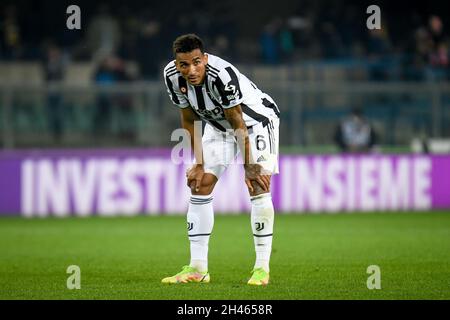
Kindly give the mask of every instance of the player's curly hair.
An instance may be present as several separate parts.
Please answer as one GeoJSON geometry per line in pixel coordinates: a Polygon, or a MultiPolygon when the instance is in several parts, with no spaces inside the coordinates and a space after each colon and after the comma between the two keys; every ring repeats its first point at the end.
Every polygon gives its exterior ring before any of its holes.
{"type": "Polygon", "coordinates": [[[177,37],[173,43],[173,52],[174,56],[178,53],[185,53],[190,52],[196,49],[200,49],[201,52],[204,53],[204,47],[203,42],[200,37],[194,34],[187,34],[177,37]]]}

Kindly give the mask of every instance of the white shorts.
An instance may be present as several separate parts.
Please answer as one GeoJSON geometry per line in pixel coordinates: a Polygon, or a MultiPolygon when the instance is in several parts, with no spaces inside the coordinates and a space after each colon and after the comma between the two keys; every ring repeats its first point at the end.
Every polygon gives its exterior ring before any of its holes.
{"type": "MultiPolygon", "coordinates": [[[[213,174],[218,178],[220,177],[230,164],[235,165],[243,165],[243,157],[241,156],[236,137],[230,132],[222,132],[217,130],[209,124],[206,124],[204,133],[202,139],[204,166],[205,172],[213,174]]],[[[265,126],[259,123],[248,129],[252,158],[250,162],[260,164],[263,168],[263,173],[272,175],[279,173],[278,164],[279,138],[279,118],[274,118],[265,126]]]]}

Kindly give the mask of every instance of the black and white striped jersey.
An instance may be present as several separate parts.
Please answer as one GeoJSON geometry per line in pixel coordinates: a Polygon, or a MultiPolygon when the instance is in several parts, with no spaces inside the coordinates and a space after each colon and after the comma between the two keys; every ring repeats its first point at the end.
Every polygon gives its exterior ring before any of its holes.
{"type": "Polygon", "coordinates": [[[235,67],[226,61],[214,55],[208,54],[208,61],[205,80],[203,86],[194,86],[189,84],[176,69],[175,61],[171,61],[164,69],[164,78],[168,93],[173,103],[181,108],[191,107],[199,116],[203,120],[204,120],[220,131],[225,131],[232,128],[229,122],[225,119],[223,109],[241,105],[244,120],[247,127],[251,127],[261,121],[265,127],[272,117],[278,118],[280,113],[278,107],[271,97],[258,89],[256,85],[252,82],[244,75],[239,72],[235,67]]]}

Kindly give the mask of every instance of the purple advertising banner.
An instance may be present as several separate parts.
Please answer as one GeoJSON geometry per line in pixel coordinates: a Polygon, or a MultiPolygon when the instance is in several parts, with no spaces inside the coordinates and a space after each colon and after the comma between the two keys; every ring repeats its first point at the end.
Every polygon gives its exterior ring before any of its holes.
{"type": "MultiPolygon", "coordinates": [[[[6,151],[0,152],[0,215],[21,215],[27,217],[64,216],[83,216],[98,215],[103,216],[149,214],[182,214],[186,213],[190,192],[186,185],[185,171],[191,165],[174,163],[170,149],[121,149],[117,150],[96,150],[6,151]]],[[[450,208],[450,155],[374,155],[368,156],[323,155],[319,156],[281,155],[279,161],[280,174],[272,179],[272,195],[275,208],[278,212],[289,213],[320,212],[422,210],[450,208]]],[[[228,169],[220,179],[213,193],[215,211],[219,213],[232,213],[250,212],[249,196],[245,185],[242,165],[230,164],[228,169]]]]}

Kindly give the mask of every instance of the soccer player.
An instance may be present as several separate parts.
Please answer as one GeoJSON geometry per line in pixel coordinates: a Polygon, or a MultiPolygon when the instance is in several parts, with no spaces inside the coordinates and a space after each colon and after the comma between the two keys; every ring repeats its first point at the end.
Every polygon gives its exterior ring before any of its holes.
{"type": "Polygon", "coordinates": [[[251,202],[251,223],[256,254],[256,260],[248,285],[267,285],[269,281],[269,262],[271,253],[274,218],[274,210],[270,190],[271,174],[278,174],[278,146],[279,110],[272,98],[258,89],[256,85],[227,61],[205,52],[202,40],[193,34],[179,36],[173,43],[173,52],[175,59],[164,68],[164,79],[170,99],[180,109],[182,126],[189,132],[196,162],[186,173],[187,183],[191,190],[191,196],[187,214],[188,235],[190,242],[190,264],[183,267],[181,272],[171,277],[163,278],[162,283],[209,282],[210,278],[208,271],[208,245],[214,222],[212,191],[219,178],[240,153],[245,172],[245,182],[249,191],[251,202]],[[202,138],[195,134],[195,122],[200,120],[206,123],[202,138]]]}

